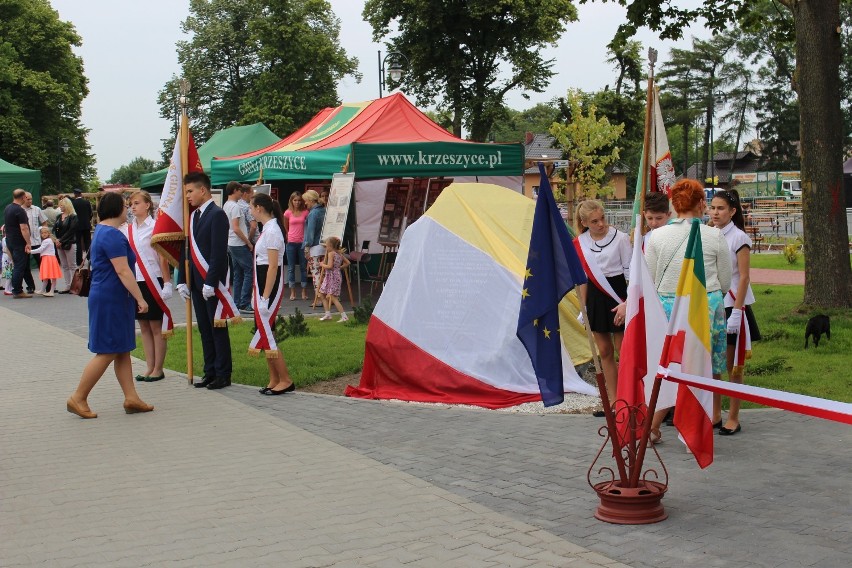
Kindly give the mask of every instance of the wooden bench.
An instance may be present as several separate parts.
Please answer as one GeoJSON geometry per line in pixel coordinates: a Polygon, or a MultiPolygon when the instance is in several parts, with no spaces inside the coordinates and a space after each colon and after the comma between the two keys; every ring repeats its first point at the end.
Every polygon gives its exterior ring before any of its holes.
{"type": "Polygon", "coordinates": [[[752,225],[753,226],[747,226],[745,229],[746,234],[751,238],[753,245],[752,253],[756,253],[755,252],[759,253],[764,239],[763,235],[760,231],[760,227],[752,225]]]}

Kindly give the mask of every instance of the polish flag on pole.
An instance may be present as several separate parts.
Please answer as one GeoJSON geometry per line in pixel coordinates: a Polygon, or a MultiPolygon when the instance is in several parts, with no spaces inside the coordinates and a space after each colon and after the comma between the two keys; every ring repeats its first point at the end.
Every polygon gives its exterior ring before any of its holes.
{"type": "MultiPolygon", "coordinates": [[[[667,329],[668,323],[664,309],[656,292],[654,283],[649,272],[642,248],[641,221],[637,217],[635,231],[633,253],[630,266],[631,277],[627,293],[625,329],[620,355],[615,415],[625,412],[622,408],[633,406],[642,409],[640,416],[646,412],[664,343],[664,335],[657,330],[667,329]]],[[[668,408],[675,404],[677,386],[664,380],[658,395],[657,408],[668,408]]],[[[625,415],[624,420],[617,420],[620,446],[632,442],[634,433],[639,432],[640,424],[635,424],[633,430],[625,415]]]]}
{"type": "Polygon", "coordinates": [[[152,246],[166,257],[171,266],[177,266],[181,255],[182,244],[185,237],[183,179],[185,173],[203,170],[192,136],[189,133],[188,160],[189,167],[184,167],[181,157],[179,136],[176,141],[168,172],[163,187],[151,240],[152,246]]]}
{"type": "MultiPolygon", "coordinates": [[[[680,372],[710,378],[712,373],[710,321],[699,219],[693,219],[667,332],[660,361],[660,371],[664,377],[669,372],[680,372]]],[[[702,470],[713,462],[712,393],[708,391],[683,384],[678,384],[674,424],[702,470]]]]}

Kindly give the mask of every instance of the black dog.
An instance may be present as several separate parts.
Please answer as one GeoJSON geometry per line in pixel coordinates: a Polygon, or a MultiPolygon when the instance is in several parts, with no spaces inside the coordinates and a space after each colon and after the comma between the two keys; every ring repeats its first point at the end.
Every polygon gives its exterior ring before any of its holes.
{"type": "Polygon", "coordinates": [[[806,327],[805,348],[806,350],[808,346],[808,338],[813,337],[814,348],[818,346],[821,336],[824,333],[830,341],[830,318],[826,315],[814,315],[808,322],[806,327]]]}

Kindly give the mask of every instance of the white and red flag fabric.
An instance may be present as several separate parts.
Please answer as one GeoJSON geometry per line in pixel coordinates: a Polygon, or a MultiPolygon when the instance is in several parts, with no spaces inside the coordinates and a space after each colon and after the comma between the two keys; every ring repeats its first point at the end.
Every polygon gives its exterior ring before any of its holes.
{"type": "MultiPolygon", "coordinates": [[[[646,413],[664,342],[664,336],[660,331],[667,328],[668,322],[648,269],[642,248],[641,224],[637,218],[630,270],[631,277],[627,292],[625,330],[621,349],[615,410],[617,419],[620,446],[632,441],[641,424],[629,425],[626,409],[632,406],[642,410],[636,416],[642,416],[646,413]]],[[[668,408],[675,404],[677,385],[663,380],[657,399],[657,408],[668,408]]]]}
{"type": "MultiPolygon", "coordinates": [[[[670,372],[680,372],[712,379],[711,340],[710,321],[699,219],[693,219],[673,305],[658,370],[664,376],[670,372]]],[[[678,384],[674,424],[702,470],[713,462],[712,392],[682,383],[678,384]]]]}
{"type": "Polygon", "coordinates": [[[191,133],[188,136],[188,165],[182,165],[179,137],[176,138],[175,145],[169,167],[163,187],[151,240],[152,246],[162,254],[172,266],[177,266],[181,255],[181,248],[185,237],[184,226],[184,203],[183,178],[186,173],[203,170],[191,133]]]}
{"type": "Polygon", "coordinates": [[[676,176],[670,151],[659,101],[659,92],[655,87],[652,94],[653,100],[649,148],[650,175],[648,191],[664,193],[670,197],[671,188],[676,180],[676,176]]]}

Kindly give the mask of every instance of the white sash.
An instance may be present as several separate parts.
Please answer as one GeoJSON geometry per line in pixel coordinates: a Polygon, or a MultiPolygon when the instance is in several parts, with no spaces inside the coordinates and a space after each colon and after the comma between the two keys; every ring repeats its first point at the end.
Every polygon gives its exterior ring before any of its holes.
{"type": "Polygon", "coordinates": [[[602,292],[608,295],[619,304],[626,301],[617,295],[598,265],[594,254],[591,250],[592,240],[591,236],[587,230],[578,237],[578,241],[580,244],[580,254],[583,266],[586,268],[587,275],[594,285],[602,292]]]}
{"type": "MultiPolygon", "coordinates": [[[[230,291],[230,273],[227,269],[224,283],[220,281],[216,283],[215,294],[218,300],[218,302],[214,316],[214,327],[225,327],[228,320],[234,325],[242,321],[230,291]]],[[[194,236],[194,223],[190,223],[189,235],[190,239],[190,253],[194,264],[205,280],[209,269],[209,265],[205,258],[201,254],[194,236]]]]}

